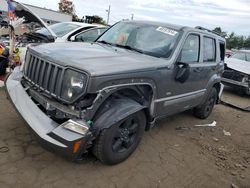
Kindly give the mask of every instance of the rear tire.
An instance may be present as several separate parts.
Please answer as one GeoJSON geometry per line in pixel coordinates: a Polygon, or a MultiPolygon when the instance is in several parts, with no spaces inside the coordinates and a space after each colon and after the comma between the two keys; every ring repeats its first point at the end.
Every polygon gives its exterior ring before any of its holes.
{"type": "Polygon", "coordinates": [[[206,119],[211,113],[217,100],[218,94],[217,89],[213,87],[210,92],[206,100],[201,106],[194,108],[194,116],[195,116],[201,119],[206,119]]]}
{"type": "Polygon", "coordinates": [[[113,165],[121,162],[127,159],[134,151],[137,147],[142,137],[145,130],[146,123],[146,119],[144,111],[139,111],[127,117],[109,128],[102,130],[93,148],[93,152],[96,157],[105,164],[109,165],[113,165]]]}

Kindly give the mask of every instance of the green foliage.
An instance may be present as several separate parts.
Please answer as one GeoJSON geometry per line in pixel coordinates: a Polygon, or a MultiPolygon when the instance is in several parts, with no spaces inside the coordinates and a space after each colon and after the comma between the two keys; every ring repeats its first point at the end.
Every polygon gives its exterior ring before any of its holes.
{"type": "Polygon", "coordinates": [[[232,33],[228,33],[222,30],[221,27],[216,27],[213,31],[217,33],[221,36],[225,38],[226,38],[227,45],[227,49],[241,49],[243,48],[250,49],[250,36],[248,37],[237,35],[233,32],[232,33]]]}
{"type": "Polygon", "coordinates": [[[104,24],[105,25],[106,24],[105,20],[101,17],[97,15],[94,15],[93,18],[93,23],[104,24]]]}

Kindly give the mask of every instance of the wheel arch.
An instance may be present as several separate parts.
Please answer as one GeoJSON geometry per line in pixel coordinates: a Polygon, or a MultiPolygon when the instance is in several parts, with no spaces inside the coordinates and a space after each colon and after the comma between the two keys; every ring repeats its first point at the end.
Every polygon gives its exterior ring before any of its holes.
{"type": "MultiPolygon", "coordinates": [[[[97,129],[97,132],[99,132],[99,126],[101,126],[101,129],[111,125],[115,122],[119,121],[119,119],[123,117],[124,111],[128,110],[127,111],[126,116],[127,116],[140,110],[143,110],[147,119],[147,122],[151,122],[153,117],[153,100],[155,96],[154,86],[153,88],[150,84],[137,84],[133,85],[128,85],[117,87],[113,86],[113,87],[106,88],[100,91],[99,91],[98,95],[90,108],[85,112],[85,116],[89,119],[93,120],[94,129],[97,129]],[[105,112],[111,108],[116,108],[113,113],[109,114],[115,117],[113,122],[105,122],[105,125],[99,125],[95,126],[95,123],[100,121],[99,120],[105,112]],[[120,110],[121,107],[127,110],[120,110]]],[[[149,125],[147,123],[146,129],[149,129],[149,125]]]]}

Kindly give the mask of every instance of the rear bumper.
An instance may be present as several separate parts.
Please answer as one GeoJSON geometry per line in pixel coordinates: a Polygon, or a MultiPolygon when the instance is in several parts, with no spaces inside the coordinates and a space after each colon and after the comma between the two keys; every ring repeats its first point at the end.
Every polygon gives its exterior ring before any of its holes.
{"type": "Polygon", "coordinates": [[[68,159],[74,161],[78,159],[82,156],[82,153],[86,152],[87,146],[90,139],[90,134],[82,135],[71,131],[64,128],[48,117],[45,113],[40,110],[27,93],[20,82],[22,77],[22,73],[20,71],[18,66],[10,76],[5,80],[5,87],[8,97],[17,111],[22,117],[26,122],[29,127],[35,135],[43,147],[68,159]],[[81,141],[81,144],[78,151],[74,153],[73,147],[75,143],[81,141]]]}

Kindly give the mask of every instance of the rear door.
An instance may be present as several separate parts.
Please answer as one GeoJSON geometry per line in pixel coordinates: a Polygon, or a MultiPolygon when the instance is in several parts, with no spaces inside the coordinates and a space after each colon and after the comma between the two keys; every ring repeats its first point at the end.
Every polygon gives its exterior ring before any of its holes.
{"type": "Polygon", "coordinates": [[[222,53],[222,56],[219,55],[222,50],[221,48],[220,50],[220,43],[216,41],[216,39],[212,37],[204,35],[202,37],[202,71],[201,78],[202,76],[201,83],[200,83],[203,88],[203,89],[207,89],[207,87],[211,78],[215,75],[216,75],[219,70],[219,65],[217,62],[225,63],[224,62],[224,57],[222,53]]]}

